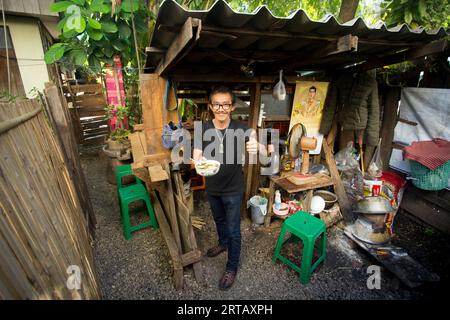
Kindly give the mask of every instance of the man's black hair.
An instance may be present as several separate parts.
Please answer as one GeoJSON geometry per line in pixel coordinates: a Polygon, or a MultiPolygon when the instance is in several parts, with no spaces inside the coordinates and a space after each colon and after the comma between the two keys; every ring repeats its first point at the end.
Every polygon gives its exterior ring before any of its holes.
{"type": "Polygon", "coordinates": [[[316,93],[317,91],[317,90],[315,86],[311,86],[309,89],[309,92],[312,88],[316,93]]]}
{"type": "Polygon", "coordinates": [[[209,95],[209,99],[211,103],[212,99],[212,96],[218,93],[227,93],[231,96],[233,105],[235,102],[235,96],[231,89],[230,88],[223,85],[219,85],[219,86],[214,87],[211,91],[209,95]]]}

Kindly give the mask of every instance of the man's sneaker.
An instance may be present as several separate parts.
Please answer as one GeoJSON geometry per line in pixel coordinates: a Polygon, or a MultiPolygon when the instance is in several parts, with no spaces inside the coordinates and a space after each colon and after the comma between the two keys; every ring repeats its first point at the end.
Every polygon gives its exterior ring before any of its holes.
{"type": "Polygon", "coordinates": [[[209,257],[214,257],[227,250],[227,248],[219,245],[212,248],[208,249],[206,255],[209,257]]]}
{"type": "Polygon", "coordinates": [[[236,276],[236,272],[227,270],[222,277],[219,283],[219,289],[224,290],[226,290],[230,288],[233,284],[236,276]]]}

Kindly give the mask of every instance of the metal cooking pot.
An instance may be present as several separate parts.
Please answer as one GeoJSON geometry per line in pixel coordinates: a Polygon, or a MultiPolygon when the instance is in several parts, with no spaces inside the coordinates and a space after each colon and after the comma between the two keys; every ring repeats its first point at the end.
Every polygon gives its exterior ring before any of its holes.
{"type": "Polygon", "coordinates": [[[333,193],[329,191],[323,190],[319,190],[315,192],[314,191],[314,196],[319,196],[323,198],[326,204],[325,209],[330,209],[337,201],[337,196],[333,193]]]}
{"type": "Polygon", "coordinates": [[[362,218],[360,218],[355,221],[353,235],[360,240],[368,243],[375,244],[383,244],[389,241],[391,237],[388,231],[385,226],[380,228],[376,226],[371,222],[362,218]]]}
{"type": "Polygon", "coordinates": [[[367,214],[385,214],[394,211],[389,201],[383,197],[367,197],[362,200],[358,201],[356,210],[354,210],[354,212],[367,214]]]}

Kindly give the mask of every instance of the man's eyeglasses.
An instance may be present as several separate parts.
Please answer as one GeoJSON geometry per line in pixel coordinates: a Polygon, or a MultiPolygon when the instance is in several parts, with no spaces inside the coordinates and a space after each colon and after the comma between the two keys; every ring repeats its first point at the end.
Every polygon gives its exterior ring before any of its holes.
{"type": "Polygon", "coordinates": [[[232,103],[223,103],[225,104],[212,103],[211,105],[214,111],[220,111],[218,110],[222,107],[223,110],[226,111],[230,110],[232,106],[232,103]]]}

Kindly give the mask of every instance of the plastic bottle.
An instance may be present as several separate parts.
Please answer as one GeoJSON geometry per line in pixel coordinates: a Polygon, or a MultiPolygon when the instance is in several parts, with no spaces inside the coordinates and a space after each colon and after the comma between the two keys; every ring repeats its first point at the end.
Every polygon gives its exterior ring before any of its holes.
{"type": "Polygon", "coordinates": [[[276,210],[280,210],[281,208],[281,195],[279,190],[276,190],[275,193],[275,208],[276,210]]]}

